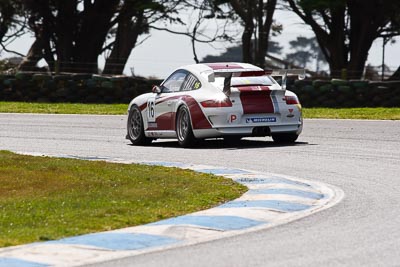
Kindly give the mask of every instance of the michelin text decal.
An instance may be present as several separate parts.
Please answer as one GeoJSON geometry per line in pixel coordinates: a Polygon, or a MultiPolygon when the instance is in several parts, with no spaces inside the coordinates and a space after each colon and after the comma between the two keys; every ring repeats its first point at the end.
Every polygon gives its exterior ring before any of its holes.
{"type": "Polygon", "coordinates": [[[271,122],[276,122],[276,118],[274,117],[264,117],[262,118],[248,118],[246,119],[246,123],[254,123],[271,122]]]}

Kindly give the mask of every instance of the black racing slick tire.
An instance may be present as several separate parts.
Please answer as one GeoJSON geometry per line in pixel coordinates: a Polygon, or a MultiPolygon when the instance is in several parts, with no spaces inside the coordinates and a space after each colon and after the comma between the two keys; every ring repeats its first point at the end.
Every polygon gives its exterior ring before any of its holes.
{"type": "Polygon", "coordinates": [[[176,124],[176,132],[178,140],[179,145],[186,148],[194,146],[196,142],[196,138],[194,136],[191,121],[190,113],[187,107],[185,106],[181,106],[178,111],[177,115],[176,124]]]}
{"type": "Polygon", "coordinates": [[[272,138],[275,143],[282,144],[290,144],[295,143],[298,137],[298,134],[294,133],[275,133],[277,134],[272,134],[272,138]]]}
{"type": "Polygon", "coordinates": [[[136,106],[132,106],[128,116],[127,127],[128,138],[132,143],[134,145],[148,145],[153,141],[151,140],[153,139],[145,137],[143,120],[140,109],[136,106]]]}

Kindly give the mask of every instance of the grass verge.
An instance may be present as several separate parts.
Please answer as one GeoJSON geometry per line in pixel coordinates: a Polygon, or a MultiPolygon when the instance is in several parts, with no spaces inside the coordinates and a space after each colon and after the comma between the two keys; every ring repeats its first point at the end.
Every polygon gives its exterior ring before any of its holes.
{"type": "Polygon", "coordinates": [[[0,113],[36,113],[59,114],[81,114],[104,115],[121,115],[127,113],[128,104],[94,104],[52,103],[39,103],[17,102],[0,102],[0,113]]]}
{"type": "Polygon", "coordinates": [[[381,120],[400,120],[400,108],[342,108],[338,109],[330,108],[303,108],[303,114],[305,118],[314,118],[337,119],[358,119],[381,120]]]}
{"type": "Polygon", "coordinates": [[[232,181],[221,177],[175,168],[170,168],[132,164],[128,165],[103,162],[41,157],[24,156],[5,151],[0,151],[0,247],[15,245],[37,241],[51,240],[88,233],[114,229],[143,224],[208,208],[236,198],[245,192],[247,188],[232,181]]]}
{"type": "MultiPolygon", "coordinates": [[[[47,103],[6,102],[0,102],[0,113],[37,113],[60,114],[82,114],[105,115],[126,115],[128,104],[89,104],[47,103]]],[[[303,110],[305,118],[315,118],[338,119],[360,119],[383,120],[400,120],[400,108],[331,108],[304,108],[303,110]]]]}

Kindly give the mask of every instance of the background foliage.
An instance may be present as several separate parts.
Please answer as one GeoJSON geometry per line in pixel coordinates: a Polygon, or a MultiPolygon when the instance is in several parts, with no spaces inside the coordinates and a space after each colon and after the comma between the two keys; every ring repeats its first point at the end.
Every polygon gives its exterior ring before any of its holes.
{"type": "MultiPolygon", "coordinates": [[[[153,80],[125,77],[108,77],[96,75],[81,74],[52,76],[43,74],[34,74],[20,73],[16,75],[0,75],[0,101],[10,101],[68,103],[128,103],[138,95],[151,92],[152,85],[160,84],[162,80],[153,80]]],[[[334,79],[332,80],[293,80],[289,80],[288,89],[296,93],[305,107],[400,107],[400,81],[371,82],[363,80],[344,80],[334,79]]]]}

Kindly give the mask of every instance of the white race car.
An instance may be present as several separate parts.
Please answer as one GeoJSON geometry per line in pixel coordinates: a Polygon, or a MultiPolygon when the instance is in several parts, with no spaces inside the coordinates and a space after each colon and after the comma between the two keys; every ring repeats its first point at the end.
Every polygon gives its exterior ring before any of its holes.
{"type": "Polygon", "coordinates": [[[239,141],[242,137],[255,136],[271,136],[275,142],[284,143],[293,143],[298,137],[302,130],[303,123],[301,106],[296,94],[285,89],[286,75],[295,74],[302,78],[305,70],[292,70],[266,71],[251,64],[239,63],[208,63],[184,66],[176,70],[158,86],[153,87],[152,93],[143,94],[133,99],[128,107],[127,138],[135,145],[146,145],[159,138],[177,138],[179,143],[183,147],[189,147],[195,144],[197,139],[203,139],[221,137],[230,142],[239,141]],[[282,87],[270,75],[283,75],[282,87]]]}

